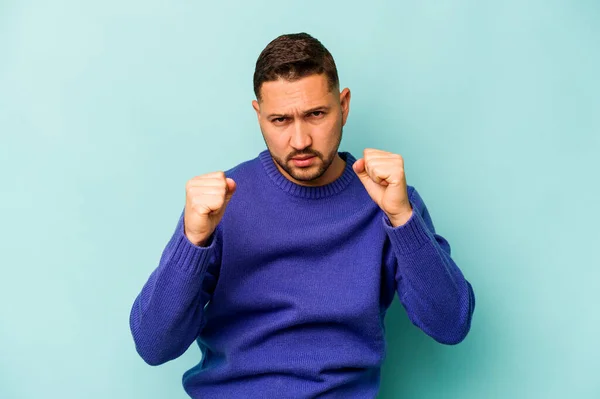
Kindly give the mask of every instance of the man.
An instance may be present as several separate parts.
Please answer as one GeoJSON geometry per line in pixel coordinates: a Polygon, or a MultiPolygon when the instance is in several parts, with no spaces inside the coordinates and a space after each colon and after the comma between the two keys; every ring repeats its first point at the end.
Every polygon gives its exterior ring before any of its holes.
{"type": "Polygon", "coordinates": [[[347,87],[340,92],[336,64],[327,49],[308,33],[282,35],[267,45],[257,60],[254,78],[256,100],[252,102],[267,149],[257,156],[230,169],[197,176],[187,181],[185,208],[158,264],[133,304],[129,323],[138,353],[149,364],[158,365],[181,356],[195,339],[203,355],[200,363],[183,375],[183,388],[193,398],[375,398],[379,387],[380,370],[385,354],[384,317],[396,291],[412,322],[439,343],[458,344],[468,333],[475,304],[473,289],[450,256],[450,244],[435,231],[429,212],[417,190],[407,184],[401,155],[376,149],[365,149],[360,160],[347,152],[338,152],[350,105],[350,92],[347,87]]]}

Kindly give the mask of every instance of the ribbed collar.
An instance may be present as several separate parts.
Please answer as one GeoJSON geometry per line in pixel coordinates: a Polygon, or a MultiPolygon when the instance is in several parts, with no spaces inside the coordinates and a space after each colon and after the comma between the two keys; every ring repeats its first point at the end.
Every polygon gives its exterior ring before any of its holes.
{"type": "Polygon", "coordinates": [[[337,152],[346,163],[343,173],[334,181],[326,185],[310,187],[297,184],[291,181],[280,172],[271,156],[267,148],[259,154],[259,158],[265,171],[269,177],[279,188],[288,193],[295,196],[304,198],[317,199],[333,195],[338,193],[348,186],[352,179],[356,177],[356,174],[352,168],[353,163],[357,160],[348,152],[337,152]]]}

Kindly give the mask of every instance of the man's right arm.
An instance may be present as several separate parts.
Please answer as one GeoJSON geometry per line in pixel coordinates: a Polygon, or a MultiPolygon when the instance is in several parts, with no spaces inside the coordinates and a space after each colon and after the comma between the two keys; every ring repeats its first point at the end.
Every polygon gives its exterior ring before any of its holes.
{"type": "Polygon", "coordinates": [[[138,353],[149,365],[158,365],[178,357],[186,351],[199,334],[205,322],[204,308],[211,296],[215,286],[221,259],[220,231],[219,226],[228,204],[236,190],[236,183],[221,170],[194,177],[186,182],[186,204],[173,235],[164,250],[158,266],[152,273],[134,302],[130,316],[130,327],[138,353]]]}
{"type": "Polygon", "coordinates": [[[130,327],[137,351],[146,363],[153,365],[159,365],[176,358],[183,354],[200,333],[204,322],[204,307],[210,298],[218,277],[215,272],[220,261],[218,229],[204,242],[205,246],[194,245],[185,234],[184,217],[183,212],[174,233],[164,249],[158,266],[152,273],[133,303],[130,315],[130,327]]]}

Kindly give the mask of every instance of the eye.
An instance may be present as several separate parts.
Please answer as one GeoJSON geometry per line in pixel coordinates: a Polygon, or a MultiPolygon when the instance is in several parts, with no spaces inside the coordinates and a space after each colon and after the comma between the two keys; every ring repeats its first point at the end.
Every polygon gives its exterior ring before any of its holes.
{"type": "Polygon", "coordinates": [[[317,117],[318,117],[324,114],[324,112],[322,111],[314,111],[310,113],[310,116],[317,117]]]}
{"type": "Polygon", "coordinates": [[[282,123],[286,121],[286,117],[276,117],[278,118],[274,118],[270,121],[273,123],[278,124],[282,123]]]}

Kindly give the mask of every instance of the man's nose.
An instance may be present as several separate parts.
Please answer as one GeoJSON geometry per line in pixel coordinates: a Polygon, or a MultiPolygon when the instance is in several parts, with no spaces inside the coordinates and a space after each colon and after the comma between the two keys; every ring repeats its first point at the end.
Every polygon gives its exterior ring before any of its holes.
{"type": "Polygon", "coordinates": [[[301,150],[311,145],[312,141],[310,133],[310,128],[307,124],[300,120],[295,123],[292,131],[290,140],[290,144],[293,148],[297,150],[301,150]]]}

